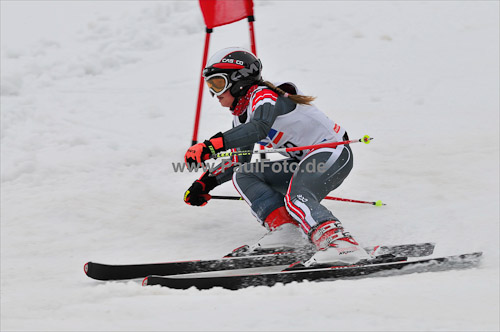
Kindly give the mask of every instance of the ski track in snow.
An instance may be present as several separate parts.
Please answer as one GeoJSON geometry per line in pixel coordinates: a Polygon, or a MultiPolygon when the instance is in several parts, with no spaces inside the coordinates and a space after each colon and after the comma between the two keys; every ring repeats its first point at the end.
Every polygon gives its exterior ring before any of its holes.
{"type": "MultiPolygon", "coordinates": [[[[346,128],[352,138],[369,134],[375,138],[371,145],[353,145],[355,166],[347,181],[331,195],[387,202],[383,208],[338,202],[325,202],[356,238],[364,244],[390,244],[437,241],[436,256],[483,250],[483,264],[470,270],[318,283],[299,283],[230,291],[220,289],[179,291],[155,287],[141,287],[137,281],[101,283],[87,278],[83,272],[84,262],[131,263],[218,257],[245,243],[252,243],[265,233],[242,202],[213,201],[202,209],[184,205],[181,196],[197,175],[173,172],[171,163],[181,161],[191,138],[205,28],[197,2],[27,2],[2,2],[1,107],[1,329],[51,331],[136,330],[499,330],[499,291],[499,3],[458,1],[434,2],[255,2],[257,51],[263,62],[265,79],[296,82],[305,93],[318,96],[317,105],[346,128]],[[56,15],[57,10],[65,10],[65,16],[56,15]]],[[[230,128],[231,116],[205,93],[199,139],[230,128]]],[[[250,48],[246,21],[215,29],[210,50],[236,45],[250,48]]],[[[230,183],[213,190],[215,194],[236,194],[230,183]]]]}

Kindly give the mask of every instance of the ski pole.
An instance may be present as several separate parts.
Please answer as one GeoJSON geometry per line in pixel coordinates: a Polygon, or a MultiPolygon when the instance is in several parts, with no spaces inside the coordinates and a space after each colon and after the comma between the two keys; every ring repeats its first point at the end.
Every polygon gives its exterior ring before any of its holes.
{"type": "Polygon", "coordinates": [[[373,201],[367,201],[348,199],[336,197],[326,196],[324,199],[349,202],[355,203],[368,204],[369,204],[377,206],[382,206],[387,204],[385,204],[384,202],[383,204],[381,200],[373,201]]]}
{"type": "MultiPolygon", "coordinates": [[[[348,202],[355,203],[368,204],[377,206],[381,206],[386,205],[386,204],[379,200],[377,201],[368,201],[356,200],[337,197],[327,196],[323,199],[331,200],[348,202]]],[[[212,199],[231,200],[244,200],[240,197],[236,196],[220,196],[215,195],[211,196],[212,199]]]]}
{"type": "Polygon", "coordinates": [[[211,155],[210,158],[216,159],[222,157],[231,157],[237,155],[247,155],[265,153],[283,153],[297,151],[305,150],[322,148],[327,147],[336,147],[336,146],[362,142],[368,145],[373,138],[366,135],[361,138],[352,140],[337,142],[323,143],[312,145],[296,147],[282,148],[271,149],[255,150],[248,150],[229,152],[224,152],[216,154],[211,155]]]}

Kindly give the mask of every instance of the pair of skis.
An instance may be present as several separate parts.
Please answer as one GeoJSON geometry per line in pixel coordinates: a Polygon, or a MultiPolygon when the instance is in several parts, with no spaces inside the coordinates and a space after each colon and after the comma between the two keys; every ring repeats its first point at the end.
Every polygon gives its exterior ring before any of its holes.
{"type": "Polygon", "coordinates": [[[478,263],[482,253],[478,252],[467,254],[434,258],[422,258],[433,254],[435,243],[421,243],[392,246],[378,246],[365,248],[366,252],[374,253],[375,259],[354,265],[346,266],[305,267],[300,264],[293,266],[295,262],[307,260],[313,253],[308,250],[303,250],[244,256],[239,256],[237,251],[221,259],[145,264],[121,265],[112,265],[89,262],[85,264],[84,269],[87,276],[99,280],[125,280],[143,278],[143,286],[159,285],[179,289],[185,289],[193,287],[200,289],[208,289],[214,287],[220,287],[233,290],[251,286],[271,286],[277,283],[332,280],[336,279],[360,277],[375,274],[381,274],[386,275],[436,271],[471,267],[478,263]]]}

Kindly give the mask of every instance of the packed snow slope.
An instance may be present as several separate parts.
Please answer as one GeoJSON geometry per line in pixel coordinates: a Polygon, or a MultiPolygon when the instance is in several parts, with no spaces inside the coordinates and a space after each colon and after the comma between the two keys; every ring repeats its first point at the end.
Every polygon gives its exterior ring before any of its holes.
{"type": "MultiPolygon", "coordinates": [[[[359,1],[256,1],[256,40],[266,80],[295,82],[305,93],[317,96],[316,105],[348,130],[353,139],[368,134],[375,138],[370,145],[353,145],[356,165],[346,182],[331,195],[364,200],[381,200],[389,204],[382,208],[338,202],[324,202],[362,244],[395,244],[428,241],[438,242],[435,256],[483,250],[483,264],[470,270],[318,283],[304,283],[230,291],[220,289],[179,291],[155,287],[141,287],[138,281],[101,283],[87,278],[83,272],[84,262],[133,263],[220,257],[240,245],[256,241],[266,231],[254,220],[245,202],[212,201],[202,209],[183,204],[183,193],[198,175],[173,172],[172,163],[181,162],[191,139],[204,38],[204,23],[196,1],[95,1],[1,2],[1,331],[304,330],[499,330],[499,1],[359,1]]],[[[199,139],[204,139],[231,126],[231,114],[205,92],[199,139]]],[[[250,47],[246,21],[214,30],[210,52],[233,45],[250,47]]],[[[213,190],[215,194],[237,194],[230,183],[213,190]]]]}

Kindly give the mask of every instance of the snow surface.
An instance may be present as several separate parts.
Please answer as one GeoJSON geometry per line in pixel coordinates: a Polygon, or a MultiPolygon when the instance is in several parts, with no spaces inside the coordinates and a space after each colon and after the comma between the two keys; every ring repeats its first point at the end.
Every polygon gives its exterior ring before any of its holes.
{"type": "MultiPolygon", "coordinates": [[[[338,202],[324,202],[363,244],[395,244],[428,241],[437,241],[436,256],[484,250],[483,263],[476,269],[334,282],[290,284],[231,291],[221,289],[184,291],[142,286],[136,281],[102,283],[87,278],[83,272],[84,262],[132,263],[219,257],[240,245],[256,241],[265,231],[254,220],[244,202],[213,201],[201,209],[184,205],[181,196],[197,175],[173,172],[172,163],[181,161],[191,139],[204,37],[204,24],[197,2],[155,1],[1,1],[1,329],[35,331],[288,330],[499,330],[499,1],[379,1],[375,2],[317,1],[256,1],[256,40],[266,79],[295,81],[305,93],[318,96],[316,104],[331,117],[346,127],[352,138],[368,134],[376,138],[369,146],[354,145],[355,169],[334,196],[383,201],[389,204],[382,208],[338,202]]],[[[231,115],[205,93],[199,139],[230,127],[231,115]]],[[[232,45],[250,47],[246,21],[215,29],[210,52],[232,45]]],[[[216,194],[236,194],[230,183],[215,189],[216,194]]]]}

